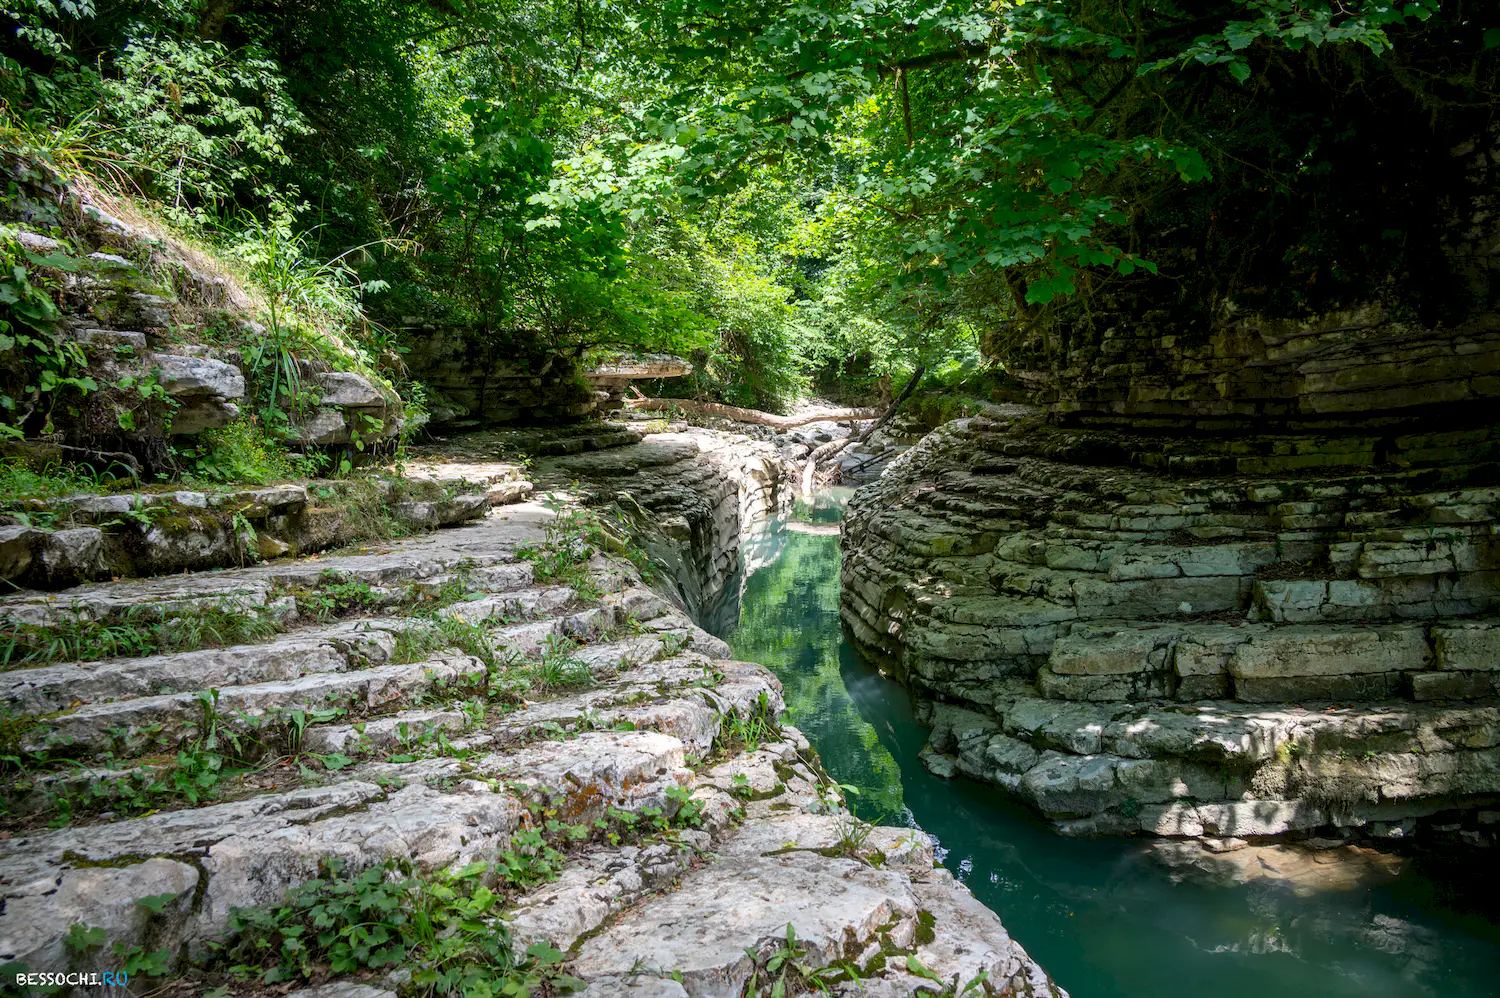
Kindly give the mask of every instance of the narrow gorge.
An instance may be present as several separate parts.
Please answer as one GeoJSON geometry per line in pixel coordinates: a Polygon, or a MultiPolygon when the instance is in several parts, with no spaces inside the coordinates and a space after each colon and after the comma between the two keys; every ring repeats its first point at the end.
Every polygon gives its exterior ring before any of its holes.
{"type": "Polygon", "coordinates": [[[976,0],[785,4],[724,0],[19,0],[0,12],[0,995],[165,998],[1241,998],[1493,998],[1500,949],[1500,24],[1473,0],[976,0]]]}

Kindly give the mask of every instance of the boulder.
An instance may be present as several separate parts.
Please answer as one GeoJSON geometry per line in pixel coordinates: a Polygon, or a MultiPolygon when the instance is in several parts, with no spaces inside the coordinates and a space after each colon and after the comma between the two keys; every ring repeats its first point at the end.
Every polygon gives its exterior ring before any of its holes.
{"type": "Polygon", "coordinates": [[[104,569],[104,532],[96,527],[80,527],[55,531],[42,536],[39,546],[38,557],[39,567],[47,585],[54,586],[94,577],[104,569]]]}
{"type": "Polygon", "coordinates": [[[0,578],[17,579],[25,575],[31,567],[35,548],[43,532],[26,525],[0,527],[0,578]]]}
{"type": "Polygon", "coordinates": [[[316,375],[314,381],[323,391],[322,405],[330,407],[341,408],[385,408],[389,402],[379,389],[363,376],[350,372],[329,372],[316,375]]]}
{"type": "Polygon", "coordinates": [[[213,397],[223,400],[243,399],[245,392],[245,379],[239,369],[225,362],[204,357],[156,353],[149,356],[148,361],[156,370],[158,380],[168,395],[174,398],[195,397],[213,397]]]}

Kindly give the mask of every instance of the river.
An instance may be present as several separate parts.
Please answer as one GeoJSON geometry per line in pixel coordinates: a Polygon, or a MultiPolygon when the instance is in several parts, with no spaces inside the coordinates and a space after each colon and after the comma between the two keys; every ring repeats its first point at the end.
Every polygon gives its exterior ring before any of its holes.
{"type": "Polygon", "coordinates": [[[715,628],[741,659],[765,664],[784,682],[789,720],[805,732],[835,780],[858,788],[850,803],[864,820],[920,827],[938,840],[940,859],[1001,917],[1008,929],[1074,998],[1140,998],[1173,995],[1225,998],[1387,998],[1500,996],[1500,857],[1418,858],[1393,878],[1341,891],[1310,891],[1273,879],[1226,887],[1177,880],[1141,839],[1063,839],[995,788],[962,779],[947,781],[931,775],[917,759],[925,739],[904,689],[861,662],[843,637],[839,620],[839,540],[836,527],[847,492],[832,490],[787,518],[766,522],[745,544],[749,575],[742,580],[740,605],[715,614],[715,628]]]}

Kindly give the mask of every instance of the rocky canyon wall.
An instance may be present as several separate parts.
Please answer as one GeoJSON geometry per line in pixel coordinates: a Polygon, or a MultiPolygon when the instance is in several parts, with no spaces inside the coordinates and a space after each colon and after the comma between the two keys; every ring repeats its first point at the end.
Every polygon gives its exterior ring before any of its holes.
{"type": "Polygon", "coordinates": [[[860,651],[917,692],[933,732],[926,759],[936,772],[963,773],[1009,788],[1067,833],[1146,833],[1231,840],[1280,835],[1395,838],[1419,834],[1490,844],[1500,822],[1500,555],[1495,402],[1500,393],[1500,320],[1489,314],[1458,328],[1413,328],[1372,309],[1300,323],[1231,316],[1197,347],[1121,329],[1052,372],[1028,376],[1049,404],[1040,410],[1016,406],[943,426],[855,497],[845,524],[842,614],[860,651]]]}

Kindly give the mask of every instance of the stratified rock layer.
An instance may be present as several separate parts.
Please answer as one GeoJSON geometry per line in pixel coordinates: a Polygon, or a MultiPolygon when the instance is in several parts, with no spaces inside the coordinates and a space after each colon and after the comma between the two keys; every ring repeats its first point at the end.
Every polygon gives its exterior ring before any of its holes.
{"type": "MultiPolygon", "coordinates": [[[[546,807],[585,827],[609,815],[646,829],[691,801],[699,816],[670,834],[645,833],[635,843],[597,836],[569,848],[555,877],[506,898],[505,926],[518,949],[543,940],[559,948],[591,996],[742,996],[794,930],[806,968],[843,973],[843,992],[901,997],[932,985],[914,966],[960,985],[983,978],[996,993],[1066,998],[990,912],[934,860],[934,843],[919,830],[865,827],[847,812],[804,736],[775,722],[783,708],[780,683],[760,665],[727,660],[729,647],[692,624],[671,593],[653,593],[628,561],[595,551],[587,563],[588,583],[576,588],[539,578],[528,553],[548,544],[554,510],[516,503],[463,526],[373,551],[155,579],[92,583],[58,594],[25,591],[0,599],[0,627],[56,629],[128,619],[139,608],[179,621],[207,611],[276,619],[281,631],[260,642],[163,654],[89,659],[0,672],[9,749],[27,764],[0,783],[6,835],[0,848],[0,964],[52,971],[112,968],[114,946],[164,952],[175,976],[186,976],[226,933],[234,908],[274,904],[337,858],[352,872],[399,860],[421,875],[497,859],[546,807]],[[46,829],[38,815],[68,813],[58,802],[170,768],[173,748],[203,740],[263,737],[291,717],[299,719],[295,754],[307,765],[246,773],[215,800],[173,800],[134,818],[88,810],[46,829]],[[524,686],[526,700],[487,704],[480,691],[523,678],[563,650],[579,676],[567,690],[524,686]],[[490,661],[453,647],[429,650],[412,636],[443,624],[485,624],[490,661]],[[363,611],[346,620],[324,617],[331,593],[361,592],[363,611]],[[79,924],[98,932],[106,945],[81,954],[65,940],[79,924]],[[759,740],[725,738],[726,725],[756,721],[759,740]]],[[[710,491],[682,513],[706,545],[724,540],[712,527],[751,512],[769,484],[755,479],[758,450],[734,450],[695,462],[701,477],[684,478],[687,457],[652,465],[643,458],[698,448],[675,434],[630,445],[592,463],[601,481],[626,491],[633,484],[600,470],[636,458],[654,482],[631,501],[654,511],[697,481],[710,491]]],[[[295,993],[306,998],[391,998],[410,984],[400,969],[383,979],[334,981],[295,993]]],[[[443,465],[467,481],[484,476],[443,465]]]]}
{"type": "Polygon", "coordinates": [[[1476,842],[1493,841],[1500,788],[1500,555],[1495,504],[1500,498],[1484,430],[1400,429],[1400,434],[1169,436],[1068,429],[1017,409],[1006,418],[978,417],[945,425],[900,459],[881,481],[857,493],[845,523],[842,614],[860,650],[930,701],[924,713],[934,731],[927,762],[937,772],[961,772],[1011,789],[1066,831],[1246,837],[1304,833],[1406,836],[1425,828],[1476,842]]]}

